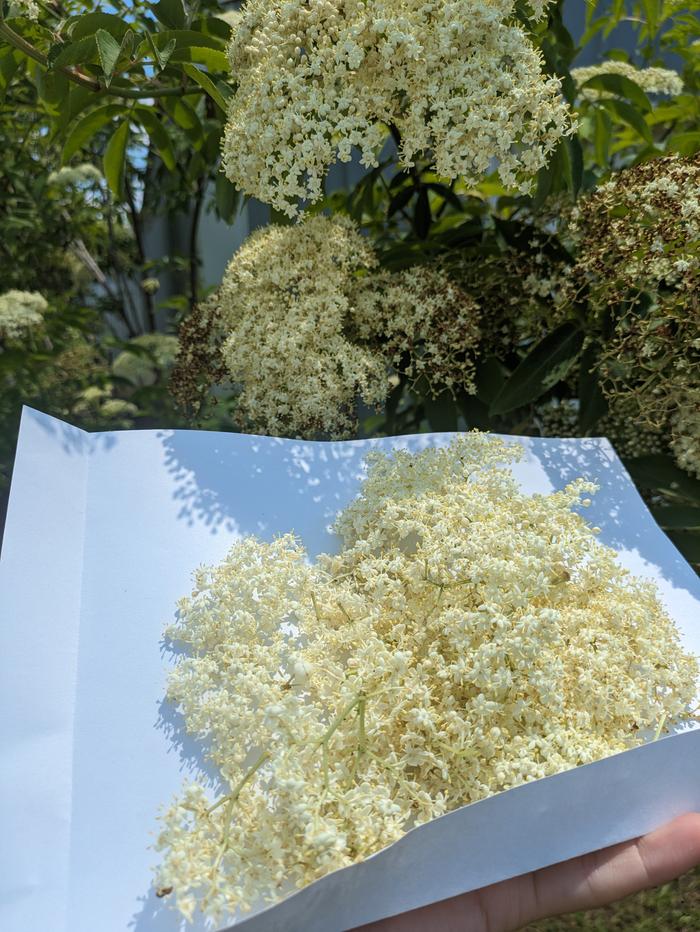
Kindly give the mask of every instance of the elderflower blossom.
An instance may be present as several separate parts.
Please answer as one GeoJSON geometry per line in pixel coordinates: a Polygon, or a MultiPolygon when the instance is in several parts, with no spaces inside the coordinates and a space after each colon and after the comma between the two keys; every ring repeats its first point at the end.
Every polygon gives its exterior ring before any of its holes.
{"type": "MultiPolygon", "coordinates": [[[[675,96],[683,92],[683,81],[680,75],[673,70],[657,67],[650,67],[639,69],[627,62],[621,61],[609,60],[599,64],[571,69],[571,77],[580,88],[589,80],[598,76],[611,74],[621,76],[634,82],[647,93],[675,96]]],[[[592,99],[598,98],[602,93],[599,89],[582,87],[582,92],[585,97],[592,99]]]]}
{"type": "Polygon", "coordinates": [[[239,387],[236,415],[246,429],[265,433],[309,437],[325,434],[335,437],[351,435],[356,426],[356,402],[359,397],[369,406],[381,404],[391,388],[391,370],[405,374],[413,383],[423,376],[433,392],[458,389],[473,391],[474,358],[479,337],[477,305],[443,267],[427,265],[392,273],[377,270],[378,260],[369,242],[349,218],[318,215],[293,226],[268,226],[253,233],[231,260],[218,291],[201,304],[180,330],[180,351],[173,378],[174,392],[181,406],[199,408],[207,386],[227,381],[239,387]]]}
{"type": "Polygon", "coordinates": [[[33,0],[11,0],[7,14],[7,18],[23,16],[33,20],[37,20],[39,13],[39,5],[33,0]]]}
{"type": "Polygon", "coordinates": [[[179,348],[179,342],[176,336],[160,333],[147,333],[132,339],[124,350],[116,356],[111,366],[113,374],[138,386],[153,385],[158,377],[158,371],[167,371],[174,364],[179,348]]]}
{"type": "Polygon", "coordinates": [[[48,309],[48,302],[40,293],[21,291],[12,289],[0,295],[0,338],[17,339],[24,337],[27,333],[40,327],[43,323],[45,313],[48,309]]]}
{"type": "Polygon", "coordinates": [[[104,179],[102,174],[97,167],[89,163],[82,163],[75,166],[65,166],[56,171],[51,172],[48,177],[48,183],[58,186],[73,186],[85,183],[101,183],[104,179]]]}
{"type": "Polygon", "coordinates": [[[253,233],[230,261],[216,299],[222,336],[220,355],[232,382],[242,385],[236,412],[242,421],[254,429],[262,426],[266,433],[311,436],[319,432],[337,436],[353,429],[356,397],[360,395],[370,404],[378,404],[386,394],[387,376],[381,357],[350,341],[344,331],[350,309],[349,294],[354,273],[373,268],[377,261],[369,244],[349,219],[318,217],[309,218],[301,227],[268,226],[253,233]]]}
{"type": "Polygon", "coordinates": [[[422,375],[435,395],[443,389],[453,390],[457,387],[474,393],[474,359],[480,336],[478,304],[455,283],[444,268],[422,265],[395,273],[378,273],[361,282],[354,301],[353,321],[362,340],[376,343],[395,370],[403,372],[414,384],[422,375]]]}
{"type": "Polygon", "coordinates": [[[596,487],[581,479],[550,495],[524,495],[507,466],[522,455],[521,447],[481,433],[461,434],[445,448],[370,454],[360,494],[336,519],[341,550],[312,561],[291,533],[267,543],[250,536],[236,543],[222,563],[197,569],[192,594],[179,602],[178,619],[165,633],[183,648],[169,676],[168,695],[182,713],[189,733],[204,742],[227,790],[216,799],[193,780],[160,816],[158,886],[189,917],[197,906],[217,921],[233,913],[362,859],[401,837],[408,828],[500,791],[631,748],[686,717],[696,694],[697,661],[681,649],[677,630],[660,605],[654,585],[631,576],[578,513],[596,487]]]}
{"type": "Polygon", "coordinates": [[[698,373],[700,369],[700,311],[697,298],[700,288],[700,159],[673,156],[654,160],[621,171],[577,207],[571,229],[576,240],[576,261],[567,272],[569,297],[585,292],[589,307],[603,321],[610,312],[617,316],[615,329],[605,343],[601,369],[606,378],[604,387],[611,397],[625,398],[634,403],[641,418],[656,431],[669,430],[671,447],[683,467],[700,473],[700,463],[696,452],[700,446],[700,406],[697,399],[698,373]]]}
{"type": "MultiPolygon", "coordinates": [[[[323,178],[334,161],[349,162],[354,148],[360,151],[362,165],[375,166],[389,126],[400,132],[399,163],[410,168],[419,157],[432,157],[438,175],[477,183],[497,159],[503,184],[526,190],[563,135],[571,131],[570,113],[560,94],[560,79],[543,73],[541,54],[515,19],[513,0],[374,0],[249,0],[233,33],[228,55],[237,85],[230,107],[223,145],[223,161],[227,176],[239,188],[293,217],[298,214],[298,200],[318,201],[323,195],[323,178]]],[[[531,4],[535,17],[543,16],[546,0],[531,4]]]]}

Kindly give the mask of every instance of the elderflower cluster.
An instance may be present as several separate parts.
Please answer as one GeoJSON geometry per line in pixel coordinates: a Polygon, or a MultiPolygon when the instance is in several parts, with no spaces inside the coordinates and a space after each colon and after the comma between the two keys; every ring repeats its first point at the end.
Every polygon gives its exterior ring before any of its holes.
{"type": "Polygon", "coordinates": [[[39,13],[39,5],[33,0],[11,0],[7,14],[7,18],[20,17],[26,17],[33,20],[37,20],[39,13]]]}
{"type": "Polygon", "coordinates": [[[217,920],[366,857],[401,837],[408,828],[491,794],[633,747],[687,717],[695,695],[698,663],[680,647],[677,630],[660,605],[654,585],[629,575],[576,510],[595,487],[581,479],[550,495],[524,495],[507,467],[523,453],[518,446],[481,433],[462,434],[443,449],[368,455],[368,473],[357,498],[336,519],[341,550],[310,562],[302,544],[289,533],[267,544],[251,537],[237,542],[221,564],[201,567],[167,635],[183,648],[169,677],[168,695],[182,713],[189,733],[203,741],[222,778],[224,794],[213,799],[200,783],[189,782],[160,818],[158,885],[188,917],[198,907],[217,920]]]}
{"type": "MultiPolygon", "coordinates": [[[[630,404],[629,399],[613,397],[609,401],[609,411],[595,423],[595,434],[609,438],[621,458],[631,458],[661,453],[665,450],[664,439],[658,430],[653,430],[642,420],[634,403],[630,404]]],[[[537,407],[536,421],[542,436],[551,437],[575,437],[581,434],[579,414],[580,404],[578,399],[553,399],[537,407]]]]}
{"type": "Polygon", "coordinates": [[[384,272],[370,276],[365,287],[357,289],[352,319],[360,339],[376,345],[395,370],[405,375],[414,384],[422,377],[434,395],[445,389],[452,391],[457,388],[474,393],[474,360],[480,336],[478,303],[449,276],[445,268],[434,266],[417,266],[395,273],[384,272]]]}
{"type": "Polygon", "coordinates": [[[75,166],[65,166],[56,171],[51,172],[48,177],[48,183],[53,185],[65,187],[88,183],[101,183],[104,179],[102,174],[97,167],[89,163],[82,163],[75,166]]]}
{"type": "Polygon", "coordinates": [[[573,231],[577,241],[577,257],[568,274],[568,294],[585,293],[594,314],[604,321],[607,314],[615,314],[615,329],[605,344],[601,367],[609,394],[634,403],[641,418],[656,431],[670,431],[670,445],[683,467],[700,473],[700,408],[697,391],[700,362],[700,313],[697,298],[700,288],[700,159],[673,156],[647,162],[622,171],[582,202],[574,217],[573,231]]]}
{"type": "MultiPolygon", "coordinates": [[[[589,80],[598,76],[611,74],[620,76],[631,80],[647,93],[674,96],[679,95],[683,89],[683,81],[680,75],[673,70],[657,67],[649,67],[640,69],[625,61],[608,60],[599,64],[571,69],[571,77],[580,88],[589,80]]],[[[602,93],[599,89],[582,87],[582,92],[585,97],[592,99],[598,98],[602,93]]]]}
{"type": "Polygon", "coordinates": [[[441,266],[423,266],[392,273],[377,270],[378,260],[369,242],[348,218],[317,215],[294,226],[268,226],[253,233],[233,257],[225,273],[221,287],[185,323],[180,333],[180,352],[173,379],[174,392],[181,406],[199,408],[207,387],[225,380],[239,387],[236,416],[246,429],[270,434],[312,437],[323,434],[341,438],[355,431],[357,398],[370,406],[380,404],[388,395],[392,368],[414,382],[423,376],[433,392],[460,388],[473,392],[474,357],[479,336],[477,305],[441,266]]]}
{"type": "Polygon", "coordinates": [[[607,307],[643,292],[675,291],[674,301],[692,301],[697,289],[700,276],[700,159],[672,156],[649,161],[621,171],[583,200],[573,212],[569,232],[575,239],[577,258],[571,273],[573,286],[589,290],[589,300],[594,306],[607,307]]]}
{"type": "Polygon", "coordinates": [[[45,312],[49,309],[46,299],[39,293],[22,291],[12,289],[0,295],[0,338],[13,339],[20,339],[43,324],[45,312]]]}
{"type": "MultiPolygon", "coordinates": [[[[248,0],[232,38],[228,54],[237,86],[231,103],[223,146],[224,170],[236,187],[295,217],[299,200],[317,201],[323,194],[323,180],[331,163],[350,161],[354,147],[360,152],[362,165],[375,166],[389,126],[400,133],[399,159],[403,166],[412,166],[419,157],[431,157],[439,176],[477,182],[497,159],[502,183],[525,190],[564,134],[571,131],[570,113],[560,94],[560,79],[543,74],[541,55],[514,16],[514,0],[372,0],[248,0]]],[[[536,17],[543,15],[547,0],[530,4],[536,17]]]]}
{"type": "Polygon", "coordinates": [[[387,374],[382,360],[369,350],[352,342],[344,332],[350,309],[350,294],[355,273],[372,269],[377,262],[369,243],[348,219],[317,217],[309,218],[301,227],[269,226],[253,233],[230,261],[216,299],[222,337],[220,356],[231,380],[243,386],[236,409],[240,420],[251,428],[273,434],[311,436],[320,432],[336,436],[353,430],[357,395],[377,405],[386,394],[387,374]]]}

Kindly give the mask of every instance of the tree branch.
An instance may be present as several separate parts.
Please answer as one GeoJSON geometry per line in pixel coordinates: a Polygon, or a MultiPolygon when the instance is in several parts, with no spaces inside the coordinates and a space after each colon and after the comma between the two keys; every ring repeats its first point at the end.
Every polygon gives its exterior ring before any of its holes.
{"type": "Polygon", "coordinates": [[[0,20],[0,36],[5,38],[8,43],[48,70],[60,71],[68,80],[92,91],[97,95],[131,99],[153,98],[158,97],[200,95],[205,93],[204,89],[195,84],[179,87],[163,87],[155,86],[147,88],[134,88],[114,83],[108,87],[76,70],[66,67],[51,68],[46,56],[13,30],[4,20],[0,20]]]}

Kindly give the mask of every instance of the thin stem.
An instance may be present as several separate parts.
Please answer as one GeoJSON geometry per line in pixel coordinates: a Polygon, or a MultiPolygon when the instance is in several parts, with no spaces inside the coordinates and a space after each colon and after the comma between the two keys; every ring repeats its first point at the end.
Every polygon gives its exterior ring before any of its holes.
{"type": "MultiPolygon", "coordinates": [[[[138,210],[137,210],[132,188],[128,176],[125,176],[124,183],[125,192],[131,218],[131,224],[133,229],[141,267],[145,266],[146,258],[145,247],[141,222],[141,217],[138,210]]],[[[151,331],[156,331],[156,323],[154,310],[153,295],[144,292],[147,313],[151,331]]]]}
{"type": "Polygon", "coordinates": [[[204,180],[200,177],[197,183],[197,193],[195,198],[194,207],[190,231],[189,248],[190,297],[190,304],[191,310],[194,310],[198,300],[198,269],[199,265],[198,252],[198,231],[203,203],[204,189],[204,180]]]}
{"type": "Polygon", "coordinates": [[[668,714],[664,713],[658,725],[654,738],[655,741],[658,740],[665,725],[667,719],[667,715],[668,714]]]}
{"type": "Polygon", "coordinates": [[[223,796],[215,803],[207,809],[207,814],[210,815],[218,808],[225,803],[228,803],[227,812],[232,809],[232,805],[238,798],[242,790],[257,772],[260,768],[270,757],[270,752],[266,750],[262,753],[251,767],[236,785],[232,792],[223,796]]]}

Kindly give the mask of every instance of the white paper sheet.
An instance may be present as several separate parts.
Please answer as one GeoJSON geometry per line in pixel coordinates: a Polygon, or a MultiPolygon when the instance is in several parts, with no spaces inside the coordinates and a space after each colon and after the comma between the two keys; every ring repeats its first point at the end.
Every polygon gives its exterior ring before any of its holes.
{"type": "MultiPolygon", "coordinates": [[[[173,932],[181,927],[176,914],[155,897],[150,886],[157,809],[178,791],[183,776],[200,771],[201,757],[170,707],[163,704],[167,658],[161,653],[161,631],[173,616],[176,600],[189,591],[192,570],[199,564],[220,560],[235,539],[250,532],[268,540],[281,531],[296,530],[311,554],[334,547],[327,524],[357,492],[364,453],[370,448],[419,447],[446,442],[448,434],[337,443],[311,443],[198,431],[130,431],[87,434],[31,409],[25,409],[0,567],[0,811],[4,835],[0,851],[0,928],[5,932],[125,932],[173,932]]],[[[689,732],[519,788],[455,812],[422,827],[368,861],[336,873],[236,926],[250,932],[337,932],[641,834],[681,812],[700,808],[700,733],[689,732]]],[[[607,441],[523,439],[529,454],[514,470],[525,490],[547,492],[582,474],[602,485],[586,515],[632,570],[655,579],[688,647],[700,655],[700,581],[653,520],[607,441]]]]}

